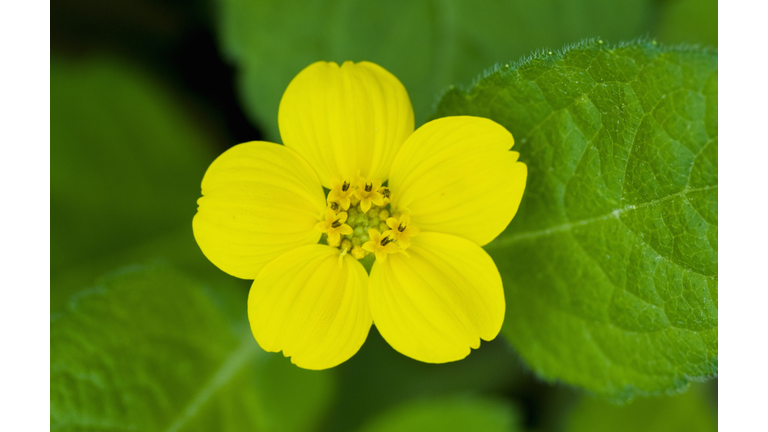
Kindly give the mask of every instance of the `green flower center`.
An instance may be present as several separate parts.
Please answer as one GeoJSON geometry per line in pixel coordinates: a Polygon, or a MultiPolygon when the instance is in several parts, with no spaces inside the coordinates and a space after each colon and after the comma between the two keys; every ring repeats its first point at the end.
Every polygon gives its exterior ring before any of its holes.
{"type": "Polygon", "coordinates": [[[363,212],[359,203],[349,208],[347,212],[348,216],[346,223],[351,226],[353,230],[352,234],[342,236],[342,241],[349,240],[353,246],[361,246],[366,242],[370,240],[368,230],[373,229],[383,232],[389,229],[386,224],[386,219],[390,216],[389,203],[383,207],[372,205],[367,212],[363,212]]]}

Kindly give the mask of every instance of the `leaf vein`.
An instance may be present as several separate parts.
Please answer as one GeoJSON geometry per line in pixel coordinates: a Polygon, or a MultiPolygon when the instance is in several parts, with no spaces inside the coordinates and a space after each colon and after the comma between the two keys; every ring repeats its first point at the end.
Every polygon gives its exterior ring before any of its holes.
{"type": "Polygon", "coordinates": [[[249,331],[237,347],[225,360],[220,368],[215,372],[211,378],[192,399],[177,419],[167,428],[165,432],[176,432],[198,413],[201,407],[207,403],[215,393],[232,379],[245,365],[249,364],[248,360],[254,356],[258,357],[259,352],[249,331]]]}
{"type": "Polygon", "coordinates": [[[622,208],[616,209],[609,213],[599,216],[575,221],[571,221],[545,229],[515,233],[511,235],[498,237],[490,243],[483,247],[487,249],[492,249],[511,245],[520,241],[538,238],[569,231],[575,227],[582,226],[615,218],[624,213],[663,202],[688,193],[714,189],[719,186],[713,185],[699,188],[689,188],[662,198],[656,199],[639,204],[629,205],[622,208]]]}

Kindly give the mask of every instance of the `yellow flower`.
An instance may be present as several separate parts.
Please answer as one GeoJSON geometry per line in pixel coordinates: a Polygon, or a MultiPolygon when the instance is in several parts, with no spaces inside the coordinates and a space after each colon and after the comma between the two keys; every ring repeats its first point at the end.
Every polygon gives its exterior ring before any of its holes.
{"type": "Polygon", "coordinates": [[[359,178],[355,195],[359,201],[361,210],[364,212],[368,212],[372,204],[380,207],[384,207],[384,196],[380,191],[382,182],[376,179],[370,180],[363,178],[359,178]]]}
{"type": "Polygon", "coordinates": [[[396,253],[401,251],[400,247],[396,244],[396,240],[388,234],[383,234],[375,229],[370,229],[368,230],[370,241],[364,243],[362,247],[364,250],[375,254],[377,260],[385,261],[388,254],[396,253]]]}
{"type": "Polygon", "coordinates": [[[414,237],[419,234],[420,230],[415,226],[410,224],[410,217],[407,211],[404,211],[398,218],[386,218],[386,225],[392,230],[387,230],[384,234],[393,238],[404,251],[410,245],[410,237],[414,237]]]}
{"type": "Polygon", "coordinates": [[[256,141],[235,146],[218,157],[206,171],[193,227],[195,237],[204,254],[217,266],[233,276],[254,280],[248,299],[248,314],[254,338],[265,351],[281,352],[302,368],[319,369],[330,368],[350,358],[362,346],[373,322],[387,342],[400,352],[423,362],[442,363],[462,359],[483,340],[495,339],[504,320],[505,305],[501,279],[493,261],[481,247],[502,233],[517,211],[525,186],[527,170],[512,150],[513,136],[494,121],[475,117],[448,117],[431,121],[414,132],[413,112],[406,90],[394,76],[376,64],[315,62],[298,74],[289,85],[280,103],[278,121],[284,146],[256,141]],[[374,259],[369,276],[359,260],[374,259]],[[319,243],[322,231],[327,234],[326,244],[319,243]],[[331,191],[326,198],[323,187],[331,191]]]}
{"type": "Polygon", "coordinates": [[[341,235],[348,235],[353,233],[352,227],[345,223],[347,219],[347,212],[342,212],[336,213],[333,208],[329,207],[326,211],[325,216],[325,220],[318,222],[315,226],[316,230],[322,233],[326,233],[328,245],[336,247],[340,245],[341,241],[341,235]]]}
{"type": "Polygon", "coordinates": [[[341,181],[337,179],[331,179],[331,189],[328,195],[327,200],[328,204],[336,211],[338,211],[338,206],[345,210],[349,209],[351,201],[351,197],[355,195],[356,187],[351,182],[350,180],[341,181]]]}

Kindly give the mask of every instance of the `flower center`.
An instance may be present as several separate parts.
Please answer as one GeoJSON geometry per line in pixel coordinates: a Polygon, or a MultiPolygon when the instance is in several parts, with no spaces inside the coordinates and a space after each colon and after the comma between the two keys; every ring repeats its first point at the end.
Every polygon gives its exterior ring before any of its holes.
{"type": "Polygon", "coordinates": [[[349,244],[344,244],[340,245],[340,249],[345,250],[344,246],[348,246],[348,252],[352,253],[355,258],[360,259],[364,258],[368,253],[362,249],[363,244],[371,240],[369,230],[376,230],[381,233],[387,231],[388,227],[385,222],[390,215],[389,203],[382,207],[372,204],[367,212],[362,210],[360,200],[353,206],[351,206],[347,212],[348,216],[346,223],[352,228],[352,233],[348,235],[343,236],[343,240],[348,240],[349,244]]]}
{"type": "Polygon", "coordinates": [[[328,207],[325,222],[318,223],[318,229],[326,234],[324,241],[330,246],[339,248],[343,254],[350,253],[355,259],[362,259],[371,253],[375,253],[377,258],[384,259],[385,255],[405,250],[410,245],[409,236],[415,235],[416,229],[408,230],[410,220],[407,214],[393,214],[390,207],[391,191],[378,180],[359,177],[342,181],[332,180],[333,188],[327,196],[328,207]]]}

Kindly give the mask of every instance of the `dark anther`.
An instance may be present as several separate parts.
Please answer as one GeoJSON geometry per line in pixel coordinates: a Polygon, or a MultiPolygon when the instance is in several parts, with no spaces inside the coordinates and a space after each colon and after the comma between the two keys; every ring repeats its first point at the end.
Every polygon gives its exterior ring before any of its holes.
{"type": "Polygon", "coordinates": [[[390,196],[390,191],[387,187],[383,188],[382,194],[384,198],[389,198],[390,196]]]}
{"type": "Polygon", "coordinates": [[[365,184],[365,191],[367,192],[371,192],[372,188],[372,183],[369,182],[365,184]]]}
{"type": "Polygon", "coordinates": [[[332,228],[337,228],[341,226],[342,224],[337,218],[331,225],[332,228]]]}
{"type": "Polygon", "coordinates": [[[406,229],[406,225],[405,225],[401,223],[398,227],[398,231],[401,232],[402,232],[406,229]]]}
{"type": "Polygon", "coordinates": [[[385,238],[381,240],[380,244],[382,245],[380,246],[385,246],[389,243],[393,241],[392,240],[390,237],[385,237],[385,238]]]}
{"type": "Polygon", "coordinates": [[[330,208],[334,211],[338,211],[339,207],[338,203],[334,202],[333,201],[330,205],[330,208]]]}
{"type": "Polygon", "coordinates": [[[346,192],[349,188],[350,187],[350,183],[348,181],[344,181],[342,185],[342,191],[346,192]]]}

